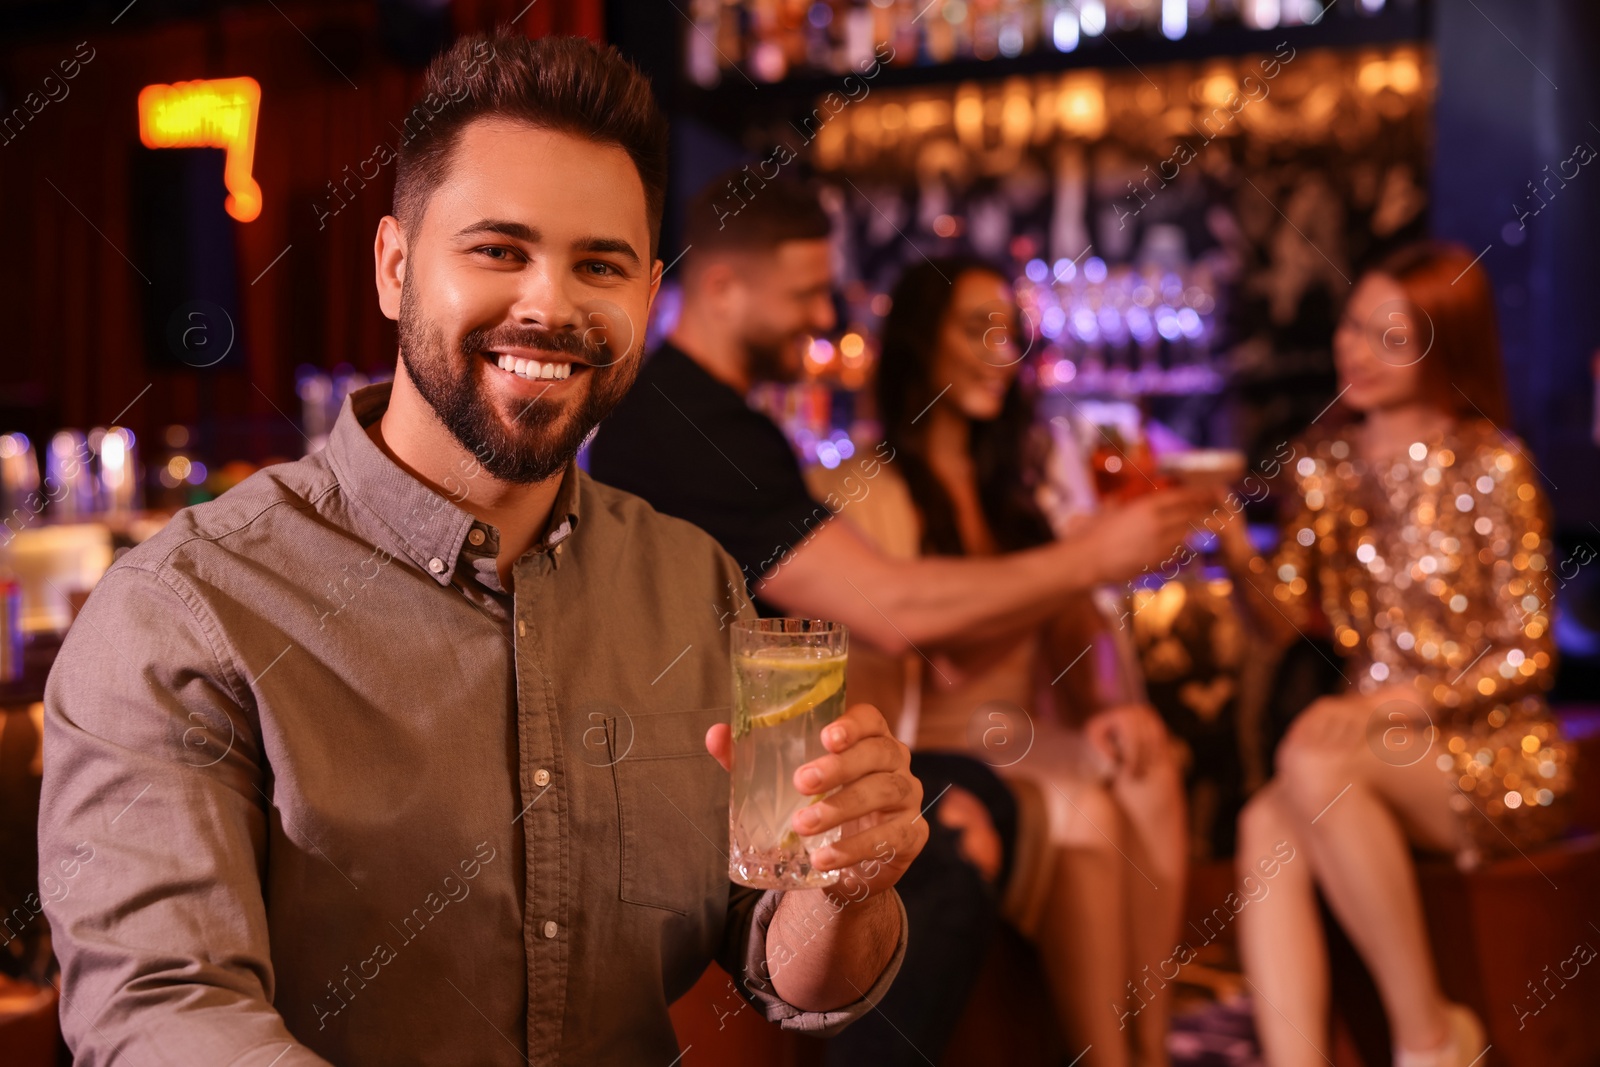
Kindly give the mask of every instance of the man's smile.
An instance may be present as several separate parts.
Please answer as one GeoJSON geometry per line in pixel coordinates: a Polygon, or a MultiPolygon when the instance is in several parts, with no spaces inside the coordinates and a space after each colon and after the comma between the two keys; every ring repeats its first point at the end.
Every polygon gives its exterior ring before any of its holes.
{"type": "Polygon", "coordinates": [[[564,383],[587,374],[592,368],[588,363],[570,354],[546,349],[515,346],[484,350],[483,357],[503,373],[499,377],[514,380],[517,385],[540,385],[539,395],[552,388],[565,391],[564,383]]]}

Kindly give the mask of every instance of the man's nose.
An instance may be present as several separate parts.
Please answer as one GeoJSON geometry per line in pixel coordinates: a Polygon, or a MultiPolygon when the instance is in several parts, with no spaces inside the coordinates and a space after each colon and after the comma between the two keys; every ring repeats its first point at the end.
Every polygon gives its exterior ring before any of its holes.
{"type": "Polygon", "coordinates": [[[569,294],[559,271],[541,263],[533,263],[523,274],[511,312],[516,321],[525,325],[539,325],[551,330],[557,330],[579,326],[581,317],[576,303],[569,294]]]}

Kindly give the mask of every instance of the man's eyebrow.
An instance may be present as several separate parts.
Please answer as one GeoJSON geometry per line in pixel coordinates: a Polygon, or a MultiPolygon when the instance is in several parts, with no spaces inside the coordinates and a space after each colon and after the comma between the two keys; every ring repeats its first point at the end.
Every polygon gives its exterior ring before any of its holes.
{"type": "Polygon", "coordinates": [[[543,238],[539,231],[523,223],[513,221],[483,218],[459,230],[455,236],[460,237],[474,234],[491,233],[531,243],[538,243],[543,238]]]}
{"type": "MultiPolygon", "coordinates": [[[[487,233],[491,233],[530,243],[540,243],[543,235],[539,230],[520,222],[485,218],[468,225],[457,232],[456,237],[487,233]]],[[[639,267],[642,261],[631,243],[621,238],[596,236],[578,238],[573,244],[574,249],[585,252],[618,254],[629,260],[635,267],[639,267]]]]}
{"type": "Polygon", "coordinates": [[[621,255],[627,259],[636,267],[640,267],[642,262],[632,245],[622,238],[592,236],[577,239],[574,243],[574,248],[581,251],[596,253],[611,253],[621,255]]]}

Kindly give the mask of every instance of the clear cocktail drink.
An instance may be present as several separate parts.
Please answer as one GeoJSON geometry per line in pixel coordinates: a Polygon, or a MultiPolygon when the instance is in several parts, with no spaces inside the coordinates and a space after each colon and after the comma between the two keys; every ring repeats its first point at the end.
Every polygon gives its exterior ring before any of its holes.
{"type": "Polygon", "coordinates": [[[822,796],[810,796],[795,788],[792,776],[800,766],[827,753],[820,739],[821,730],[844,712],[847,632],[844,626],[819,620],[763,619],[736,623],[733,630],[733,755],[730,824],[729,878],[737,883],[760,888],[787,889],[832,885],[838,880],[840,871],[815,871],[809,858],[813,850],[840,839],[840,828],[814,835],[799,835],[792,826],[793,815],[822,796]]]}

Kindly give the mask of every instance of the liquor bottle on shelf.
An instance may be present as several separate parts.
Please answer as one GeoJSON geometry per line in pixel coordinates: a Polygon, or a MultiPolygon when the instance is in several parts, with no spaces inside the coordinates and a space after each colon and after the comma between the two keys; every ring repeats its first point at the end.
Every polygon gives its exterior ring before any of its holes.
{"type": "Polygon", "coordinates": [[[1392,7],[1414,8],[1419,0],[1350,0],[1346,4],[1321,0],[694,0],[685,6],[689,24],[684,31],[685,71],[696,84],[714,85],[735,65],[756,81],[776,81],[794,75],[846,74],[868,62],[881,44],[892,44],[896,64],[1006,59],[1044,49],[1068,52],[1097,37],[1185,37],[1232,25],[1260,29],[1320,23],[1325,17],[1350,18],[1375,16],[1392,7]]]}

